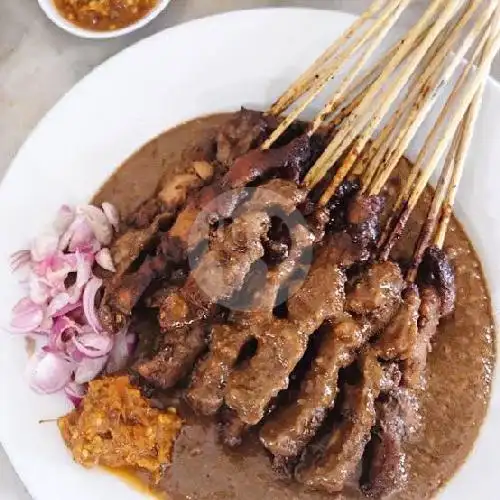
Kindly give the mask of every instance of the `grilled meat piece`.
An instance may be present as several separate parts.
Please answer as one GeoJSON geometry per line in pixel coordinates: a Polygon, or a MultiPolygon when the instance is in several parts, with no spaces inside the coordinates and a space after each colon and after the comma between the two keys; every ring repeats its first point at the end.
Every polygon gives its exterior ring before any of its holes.
{"type": "Polygon", "coordinates": [[[197,413],[205,415],[214,415],[223,404],[225,385],[230,372],[238,359],[240,353],[253,331],[251,325],[238,324],[234,325],[223,324],[213,326],[209,354],[199,362],[192,377],[191,385],[186,396],[190,405],[197,413]]]}
{"type": "Polygon", "coordinates": [[[373,352],[362,356],[361,366],[362,380],[358,385],[349,387],[346,392],[347,402],[342,421],[329,438],[325,448],[319,456],[306,454],[296,468],[295,476],[298,481],[312,488],[324,490],[331,494],[341,492],[347,480],[353,476],[358,465],[361,461],[364,449],[370,438],[371,430],[375,423],[376,417],[375,401],[379,394],[383,371],[373,352]]]}
{"type": "Polygon", "coordinates": [[[348,316],[335,324],[330,324],[324,336],[314,360],[301,385],[300,391],[295,401],[290,405],[280,410],[276,411],[264,425],[260,433],[260,439],[263,444],[280,464],[298,456],[313,437],[323,422],[328,411],[333,407],[337,393],[337,389],[339,370],[351,364],[354,360],[356,350],[368,339],[369,323],[359,323],[348,316]]]}
{"type": "Polygon", "coordinates": [[[403,363],[403,384],[408,387],[416,389],[420,389],[425,387],[425,372],[427,360],[427,355],[431,348],[431,342],[437,330],[441,315],[442,307],[442,302],[439,292],[432,286],[423,285],[420,292],[421,302],[419,311],[418,330],[418,334],[411,348],[407,358],[403,363]]]}
{"type": "Polygon", "coordinates": [[[243,108],[235,115],[222,127],[217,136],[217,149],[216,158],[224,166],[229,167],[234,163],[235,159],[246,153],[251,149],[257,147],[276,126],[275,118],[265,116],[262,112],[250,110],[243,108]]]}
{"type": "Polygon", "coordinates": [[[377,424],[373,431],[372,439],[366,448],[361,479],[361,488],[368,497],[375,498],[385,498],[400,490],[405,486],[407,478],[406,459],[404,448],[404,443],[410,439],[417,431],[420,426],[420,418],[418,412],[418,402],[414,393],[401,389],[396,389],[383,396],[377,403],[377,424]]]}
{"type": "Polygon", "coordinates": [[[117,330],[124,323],[150,283],[160,275],[168,275],[172,267],[185,259],[189,245],[193,246],[198,242],[190,240],[193,224],[209,203],[213,202],[216,198],[222,200],[223,205],[213,207],[219,217],[229,217],[247,193],[238,189],[259,178],[274,173],[281,176],[295,178],[298,170],[302,171],[308,163],[310,158],[307,137],[304,136],[281,148],[264,151],[251,152],[237,160],[230,170],[219,180],[201,190],[179,214],[170,230],[162,235],[155,254],[146,258],[137,271],[118,278],[102,303],[100,314],[104,325],[111,330],[117,330]],[[217,198],[222,193],[230,190],[230,194],[217,198]]]}
{"type": "Polygon", "coordinates": [[[398,402],[391,396],[388,401],[383,403],[378,403],[379,422],[365,453],[365,463],[361,480],[361,487],[366,496],[373,498],[383,498],[401,489],[407,481],[406,456],[403,450],[403,437],[405,424],[400,414],[398,402]]]}
{"type": "Polygon", "coordinates": [[[401,298],[401,293],[404,283],[400,268],[397,264],[390,261],[376,262],[370,265],[367,271],[362,273],[350,292],[349,293],[346,302],[346,310],[349,312],[358,316],[366,316],[382,318],[384,323],[392,316],[394,303],[398,303],[401,298]]]}
{"type": "Polygon", "coordinates": [[[202,323],[198,323],[190,328],[181,328],[168,332],[165,336],[163,345],[159,352],[150,360],[141,360],[133,367],[133,371],[137,373],[142,379],[150,385],[160,389],[167,389],[172,387],[180,380],[190,373],[197,358],[206,348],[206,335],[202,323]]]}
{"type": "Polygon", "coordinates": [[[357,195],[349,203],[347,209],[347,230],[353,238],[354,242],[367,249],[373,250],[375,245],[379,238],[380,234],[380,217],[384,208],[385,201],[383,197],[379,196],[373,196],[357,195]]]}
{"type": "Polygon", "coordinates": [[[437,247],[429,247],[426,251],[419,269],[419,282],[428,285],[432,285],[438,290],[441,301],[441,316],[444,317],[450,314],[454,311],[456,298],[456,291],[455,276],[453,268],[445,252],[437,247]]]}
{"type": "Polygon", "coordinates": [[[403,293],[403,301],[400,306],[398,311],[390,323],[377,340],[374,347],[379,357],[387,361],[394,360],[406,360],[410,357],[416,342],[418,342],[418,324],[419,310],[421,302],[418,289],[415,285],[410,285],[403,293]]]}
{"type": "MultiPolygon", "coordinates": [[[[381,328],[390,321],[397,309],[399,301],[398,291],[402,285],[402,277],[398,266],[386,265],[380,266],[374,265],[364,272],[365,278],[361,278],[364,286],[368,283],[372,290],[377,291],[383,287],[391,291],[373,299],[372,307],[359,307],[367,316],[358,320],[348,316],[330,326],[330,331],[320,345],[315,359],[301,386],[301,389],[294,403],[273,415],[263,427],[260,436],[264,445],[280,463],[297,456],[316,433],[323,422],[327,412],[333,407],[337,393],[337,386],[339,370],[348,366],[353,362],[358,350],[381,328]],[[374,320],[369,320],[376,311],[384,311],[374,320]]],[[[361,285],[352,290],[347,296],[346,303],[352,302],[359,304],[367,302],[365,288],[361,285]]]]}
{"type": "Polygon", "coordinates": [[[258,347],[256,355],[248,361],[248,365],[234,372],[230,376],[225,400],[227,405],[235,410],[242,421],[254,426],[261,420],[270,401],[279,391],[288,387],[289,375],[305,352],[309,337],[326,319],[337,317],[343,310],[345,274],[341,267],[344,260],[349,260],[351,255],[344,243],[350,244],[350,238],[339,235],[320,251],[320,255],[313,264],[301,288],[288,302],[288,319],[284,320],[273,319],[261,325],[258,334],[258,347]],[[325,280],[329,282],[329,287],[325,290],[324,286],[325,280]]]}
{"type": "Polygon", "coordinates": [[[298,183],[308,165],[311,157],[310,138],[305,134],[294,139],[286,145],[280,148],[260,151],[259,149],[252,150],[236,159],[232,167],[223,179],[222,187],[227,189],[229,187],[233,189],[244,186],[255,180],[271,174],[279,169],[281,177],[290,179],[298,183]]]}
{"type": "MultiPolygon", "coordinates": [[[[248,311],[239,314],[232,325],[215,325],[212,332],[212,340],[209,352],[206,357],[199,362],[194,372],[190,388],[187,394],[187,400],[196,412],[206,415],[212,415],[219,409],[223,401],[227,380],[245,344],[253,338],[258,338],[259,333],[272,318],[272,313],[280,287],[292,274],[301,258],[314,241],[312,234],[305,227],[298,225],[291,229],[291,237],[292,243],[288,258],[273,269],[268,272],[264,285],[254,292],[248,311]]],[[[248,287],[253,288],[250,283],[248,287]]]]}

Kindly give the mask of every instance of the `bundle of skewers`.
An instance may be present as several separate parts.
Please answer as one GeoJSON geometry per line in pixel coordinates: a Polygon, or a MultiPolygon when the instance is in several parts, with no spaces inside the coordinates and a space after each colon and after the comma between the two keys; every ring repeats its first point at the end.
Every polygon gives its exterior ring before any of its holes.
{"type": "Polygon", "coordinates": [[[499,11],[496,1],[433,0],[419,22],[383,56],[375,57],[410,0],[378,0],[264,113],[242,110],[218,133],[215,159],[193,163],[192,169],[159,189],[156,197],[134,214],[133,228],[120,237],[113,249],[118,272],[108,281],[100,309],[101,321],[110,329],[119,332],[139,305],[157,308],[161,334],[154,353],[139,359],[131,369],[144,389],[167,390],[188,379],[185,397],[195,412],[220,418],[223,438],[228,445],[237,446],[248,432],[257,431],[277,470],[312,488],[339,493],[363,463],[360,484],[367,496],[382,497],[402,487],[407,475],[404,446],[419,428],[418,402],[425,385],[427,355],[440,320],[453,312],[455,297],[454,272],[443,245],[491,63],[499,47],[499,11]],[[394,260],[392,253],[433,174],[439,173],[434,194],[409,263],[394,260]],[[387,188],[411,142],[446,93],[446,98],[418,156],[396,194],[387,188]],[[306,222],[289,226],[286,238],[277,230],[269,209],[277,205],[284,217],[299,211],[306,222]],[[323,108],[310,123],[298,121],[302,113],[329,89],[331,80],[336,83],[323,108]],[[245,293],[246,310],[230,311],[221,305],[245,293]],[[201,216],[217,231],[194,231],[201,216]],[[276,307],[280,292],[294,288],[283,307],[276,307]],[[271,255],[263,275],[254,272],[256,263],[271,255]],[[304,255],[312,250],[314,258],[304,273],[304,255]],[[341,416],[329,425],[332,410],[341,416]]]}

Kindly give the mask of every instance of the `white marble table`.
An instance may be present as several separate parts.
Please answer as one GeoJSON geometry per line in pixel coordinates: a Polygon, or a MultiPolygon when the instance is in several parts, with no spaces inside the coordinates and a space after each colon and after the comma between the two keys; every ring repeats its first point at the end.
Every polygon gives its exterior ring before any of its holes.
{"type": "MultiPolygon", "coordinates": [[[[173,0],[169,8],[150,25],[138,33],[119,39],[108,41],[89,41],[76,38],[60,30],[44,17],[35,0],[0,0],[0,180],[4,174],[12,158],[32,128],[63,94],[94,67],[112,55],[141,38],[173,25],[192,19],[230,10],[264,7],[293,6],[305,6],[313,8],[333,9],[359,13],[369,4],[371,0],[173,0]]],[[[0,500],[29,500],[30,497],[14,472],[0,445],[0,500]]],[[[415,20],[429,0],[414,0],[402,22],[406,24],[415,20]]],[[[500,76],[500,65],[498,60],[493,74],[500,76]]]]}

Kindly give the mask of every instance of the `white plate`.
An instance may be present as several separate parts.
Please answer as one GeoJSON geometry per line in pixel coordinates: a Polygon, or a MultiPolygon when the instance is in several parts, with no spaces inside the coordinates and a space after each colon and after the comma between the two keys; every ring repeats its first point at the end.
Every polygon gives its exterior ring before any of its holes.
{"type": "MultiPolygon", "coordinates": [[[[19,297],[19,289],[8,268],[8,256],[23,246],[49,222],[60,204],[86,201],[124,159],[155,135],[185,120],[208,113],[237,109],[241,104],[264,109],[352,20],[352,16],[340,13],[308,10],[283,9],[238,12],[197,21],[163,32],[132,47],[113,58],[82,81],[45,117],[21,149],[0,189],[0,325],[7,326],[11,307],[19,297]]],[[[23,374],[26,358],[22,339],[3,333],[0,337],[0,438],[17,471],[36,500],[136,499],[142,497],[119,480],[98,470],[88,471],[74,464],[65,448],[54,424],[38,424],[38,420],[61,416],[69,407],[62,396],[38,397],[26,385],[23,374]]],[[[497,251],[500,246],[500,228],[497,221],[500,208],[498,159],[500,155],[500,137],[497,121],[500,108],[500,90],[495,83],[489,82],[470,160],[458,201],[458,208],[480,254],[492,289],[495,309],[500,305],[500,277],[497,251]]],[[[498,498],[497,465],[500,461],[500,393],[497,383],[488,418],[474,452],[460,472],[442,494],[444,499],[498,498]]]]}

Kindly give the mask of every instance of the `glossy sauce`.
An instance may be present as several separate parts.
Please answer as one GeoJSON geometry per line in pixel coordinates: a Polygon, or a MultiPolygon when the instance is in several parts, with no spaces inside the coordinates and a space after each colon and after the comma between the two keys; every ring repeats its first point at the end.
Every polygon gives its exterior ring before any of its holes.
{"type": "Polygon", "coordinates": [[[98,31],[110,31],[126,27],[131,25],[148,14],[157,4],[159,0],[53,0],[58,11],[69,21],[82,28],[98,31]]]}
{"type": "MultiPolygon", "coordinates": [[[[422,399],[423,431],[417,440],[408,447],[409,482],[407,488],[392,498],[411,500],[421,500],[433,496],[457,471],[471,450],[485,416],[490,396],[491,380],[496,355],[495,334],[489,295],[480,261],[460,224],[453,217],[447,237],[446,245],[456,271],[457,305],[453,316],[441,322],[428,363],[428,389],[422,399]]],[[[216,426],[212,421],[196,418],[181,408],[180,413],[187,421],[176,444],[172,465],[162,485],[172,499],[305,500],[325,500],[333,497],[321,493],[307,491],[297,483],[278,479],[271,470],[269,458],[255,435],[250,435],[242,447],[234,451],[226,450],[218,443],[216,426]]],[[[131,213],[143,201],[151,196],[160,177],[182,171],[190,162],[188,150],[197,142],[212,137],[216,128],[227,118],[223,115],[216,115],[184,124],[159,136],[131,157],[111,178],[96,197],[97,202],[105,200],[115,203],[122,213],[131,213]]],[[[409,222],[407,234],[396,249],[398,257],[411,255],[414,241],[430,204],[432,193],[429,188],[409,222]]],[[[407,175],[409,163],[402,161],[397,176],[388,187],[388,192],[397,190],[400,179],[407,175]]],[[[340,498],[356,499],[363,497],[354,483],[340,498]]]]}

